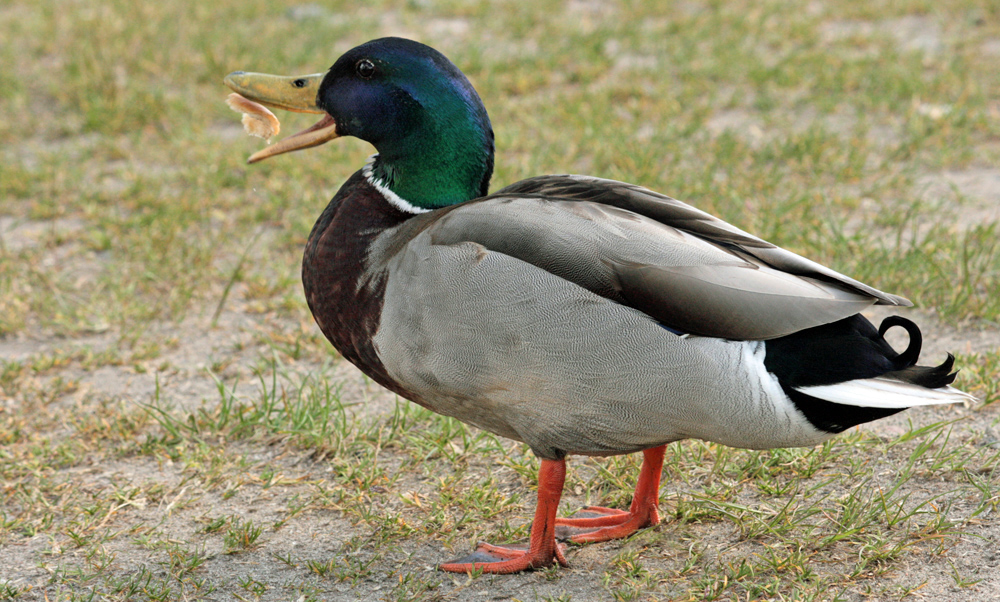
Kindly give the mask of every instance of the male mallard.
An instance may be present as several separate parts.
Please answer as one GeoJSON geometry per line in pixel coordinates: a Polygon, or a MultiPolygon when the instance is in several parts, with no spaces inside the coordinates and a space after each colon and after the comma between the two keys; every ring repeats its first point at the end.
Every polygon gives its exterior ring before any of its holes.
{"type": "Polygon", "coordinates": [[[658,522],[658,491],[665,444],[687,437],[751,449],[815,445],[848,428],[914,406],[965,401],[969,396],[951,387],[953,357],[936,367],[916,366],[922,340],[916,324],[897,316],[884,320],[878,330],[858,312],[873,304],[905,306],[911,302],[875,289],[769,243],[679,201],[630,184],[582,176],[544,176],[524,180],[487,196],[494,158],[494,137],[486,110],[468,79],[440,52],[411,40],[384,37],[349,50],[324,74],[288,78],[236,72],[226,78],[227,85],[248,98],[273,107],[324,114],[319,124],[252,155],[250,162],[350,135],[372,143],[378,152],[339,189],[314,226],[303,257],[305,296],[318,325],[339,352],[381,385],[429,409],[529,445],[541,460],[537,507],[528,549],[481,544],[471,556],[439,566],[444,571],[506,573],[566,562],[555,531],[561,525],[577,543],[621,538],[658,522]],[[588,507],[584,518],[556,518],[568,454],[602,456],[640,452],[644,459],[630,511],[588,507]],[[898,354],[881,335],[892,326],[902,326],[909,334],[908,349],[898,354]]]}

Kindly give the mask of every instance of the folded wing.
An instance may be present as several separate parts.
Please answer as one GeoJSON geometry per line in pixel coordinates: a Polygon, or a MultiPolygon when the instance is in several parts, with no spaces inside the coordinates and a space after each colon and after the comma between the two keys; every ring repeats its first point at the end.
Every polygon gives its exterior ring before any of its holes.
{"type": "Polygon", "coordinates": [[[426,224],[434,244],[478,243],[490,250],[515,257],[605,297],[638,309],[671,329],[687,333],[731,339],[758,340],[774,338],[850,316],[873,304],[911,305],[906,299],[885,293],[751,235],[723,221],[683,203],[637,186],[607,180],[576,176],[548,176],[525,180],[483,199],[456,207],[426,224]]]}

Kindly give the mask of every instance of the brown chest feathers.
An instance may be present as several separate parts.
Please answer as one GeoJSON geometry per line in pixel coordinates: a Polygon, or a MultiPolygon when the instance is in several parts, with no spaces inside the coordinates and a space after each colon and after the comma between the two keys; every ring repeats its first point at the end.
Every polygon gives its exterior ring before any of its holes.
{"type": "Polygon", "coordinates": [[[381,385],[407,398],[412,398],[402,386],[390,377],[378,356],[372,340],[379,326],[385,288],[385,276],[380,267],[367,265],[368,249],[380,233],[401,223],[411,216],[394,208],[357,172],[342,186],[314,226],[306,246],[303,260],[302,275],[306,299],[315,320],[326,337],[344,357],[381,385]]]}

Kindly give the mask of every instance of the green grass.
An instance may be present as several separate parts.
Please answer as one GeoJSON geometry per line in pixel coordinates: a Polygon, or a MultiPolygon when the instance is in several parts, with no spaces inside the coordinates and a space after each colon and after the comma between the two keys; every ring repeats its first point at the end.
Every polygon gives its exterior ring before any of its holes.
{"type": "MultiPolygon", "coordinates": [[[[822,2],[792,9],[784,2],[388,2],[346,5],[231,2],[136,3],[119,0],[73,3],[43,1],[0,7],[0,143],[0,600],[328,599],[343,592],[392,600],[474,599],[481,590],[520,600],[908,599],[954,587],[974,598],[997,584],[970,559],[976,538],[996,535],[1000,290],[995,191],[948,184],[953,174],[998,173],[1000,129],[999,10],[988,1],[822,2]],[[498,141],[494,189],[535,174],[574,172],[632,181],[692,203],[752,232],[918,304],[928,342],[937,331],[955,336],[961,385],[985,403],[953,412],[912,412],[912,420],[846,434],[814,449],[750,452],[690,441],[669,447],[663,487],[663,524],[621,543],[570,548],[571,570],[469,580],[432,571],[434,563],[466,553],[476,540],[524,541],[533,507],[537,461],[525,448],[389,397],[343,370],[308,315],[298,276],[301,251],[313,221],[337,187],[372,150],[353,138],[249,167],[244,161],[261,143],[242,134],[237,116],[224,106],[223,75],[237,69],[290,73],[319,72],[354,44],[391,33],[411,35],[442,50],[469,75],[490,111],[498,141]]],[[[638,470],[637,457],[570,461],[563,512],[588,504],[627,506],[638,470]]],[[[286,133],[308,126],[309,116],[280,114],[286,133]]]]}

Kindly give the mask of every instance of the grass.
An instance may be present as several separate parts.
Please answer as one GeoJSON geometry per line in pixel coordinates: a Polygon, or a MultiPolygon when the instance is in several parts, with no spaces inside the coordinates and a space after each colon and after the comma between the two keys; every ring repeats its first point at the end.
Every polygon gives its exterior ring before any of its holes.
{"type": "MultiPolygon", "coordinates": [[[[1000,12],[987,2],[818,2],[796,11],[779,2],[664,3],[387,1],[335,8],[250,1],[147,3],[101,0],[84,5],[45,0],[0,7],[0,110],[0,387],[0,600],[328,599],[342,595],[404,600],[474,599],[482,591],[521,600],[910,599],[959,589],[973,597],[997,592],[975,542],[996,538],[1000,279],[996,190],[964,184],[975,172],[996,175],[1000,157],[1000,76],[995,68],[1000,12]],[[466,553],[476,540],[524,541],[534,502],[536,459],[523,447],[395,400],[341,367],[310,320],[298,279],[301,248],[316,216],[342,180],[359,167],[371,149],[351,138],[249,168],[243,162],[258,146],[223,104],[222,76],[236,68],[292,74],[320,71],[352,45],[390,33],[409,35],[440,48],[468,74],[489,107],[498,140],[494,189],[538,173],[576,172],[627,180],[679,197],[785,247],[916,302],[930,342],[938,331],[957,341],[992,341],[957,347],[960,384],[985,403],[959,412],[923,412],[847,434],[814,449],[753,452],[689,441],[669,447],[663,489],[664,524],[621,543],[570,548],[571,570],[469,580],[432,571],[434,563],[466,553]]],[[[563,511],[586,504],[627,506],[638,470],[636,457],[571,459],[563,511]]],[[[309,126],[309,116],[284,114],[286,132],[309,126]]]]}

